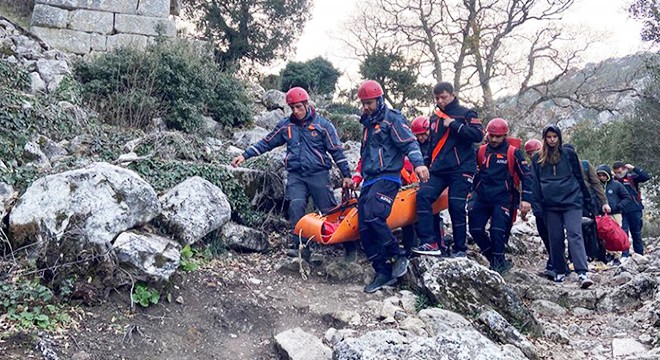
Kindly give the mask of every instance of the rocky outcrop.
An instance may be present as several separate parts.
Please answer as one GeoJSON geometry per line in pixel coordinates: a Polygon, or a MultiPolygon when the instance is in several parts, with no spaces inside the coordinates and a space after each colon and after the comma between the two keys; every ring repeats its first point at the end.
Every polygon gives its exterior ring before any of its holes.
{"type": "Polygon", "coordinates": [[[222,227],[222,236],[224,244],[227,247],[238,251],[249,252],[263,252],[268,250],[269,246],[268,238],[266,234],[255,229],[229,222],[222,227]]]}
{"type": "Polygon", "coordinates": [[[231,207],[226,196],[221,189],[204,179],[196,176],[188,179],[174,187],[161,196],[159,200],[162,206],[162,212],[158,217],[157,222],[167,228],[169,233],[176,239],[185,244],[191,244],[199,240],[209,233],[221,227],[229,221],[231,216],[231,207]]]}
{"type": "MultiPolygon", "coordinates": [[[[85,54],[100,51],[109,51],[124,46],[132,46],[143,47],[156,35],[161,34],[165,36],[172,37],[176,35],[176,28],[174,20],[169,18],[171,11],[171,0],[151,0],[147,1],[131,0],[100,0],[96,1],[78,0],[37,0],[33,12],[31,23],[33,32],[51,46],[69,52],[77,54],[85,54]]],[[[178,12],[176,5],[173,12],[178,12]]]]}
{"type": "Polygon", "coordinates": [[[148,223],[160,212],[160,206],[154,189],[134,172],[129,170],[105,163],[95,163],[88,167],[43,177],[35,181],[18,200],[10,215],[9,224],[16,245],[20,246],[36,241],[39,245],[49,241],[59,241],[65,236],[69,237],[74,236],[79,240],[79,247],[84,248],[84,243],[111,244],[118,234],[128,229],[148,223]]]}
{"type": "Polygon", "coordinates": [[[68,64],[68,55],[58,50],[52,50],[36,36],[26,32],[19,27],[4,19],[0,15],[0,59],[20,66],[25,69],[28,73],[30,81],[30,89],[32,93],[52,93],[57,89],[60,83],[66,76],[72,74],[68,64]]]}
{"type": "Polygon", "coordinates": [[[302,330],[301,328],[296,328],[279,333],[275,337],[275,342],[282,359],[289,360],[329,360],[333,358],[331,349],[324,345],[319,338],[302,330]]]}
{"type": "Polygon", "coordinates": [[[500,275],[466,258],[442,259],[426,257],[412,261],[420,277],[421,285],[432,298],[434,302],[441,304],[445,308],[465,315],[478,314],[489,308],[495,310],[511,323],[519,325],[522,330],[535,334],[542,333],[541,327],[532,314],[524,305],[519,297],[500,275]]]}
{"type": "Polygon", "coordinates": [[[113,247],[119,261],[127,267],[135,279],[146,281],[159,281],[166,282],[179,266],[181,246],[177,242],[152,234],[129,231],[120,234],[115,241],[113,247]]]}
{"type": "Polygon", "coordinates": [[[372,359],[408,359],[425,360],[448,359],[499,360],[523,360],[527,358],[516,347],[501,347],[490,340],[474,329],[466,329],[461,331],[450,331],[431,337],[423,337],[407,336],[396,330],[381,330],[370,332],[358,338],[349,338],[342,341],[333,348],[333,360],[372,359]]]}

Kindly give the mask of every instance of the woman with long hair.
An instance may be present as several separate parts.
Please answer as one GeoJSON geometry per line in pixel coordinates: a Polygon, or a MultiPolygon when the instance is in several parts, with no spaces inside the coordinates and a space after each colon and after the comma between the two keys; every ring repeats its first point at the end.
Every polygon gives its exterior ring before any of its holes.
{"type": "Polygon", "coordinates": [[[584,182],[581,164],[576,153],[569,148],[563,147],[561,131],[555,124],[549,124],[543,130],[543,144],[541,150],[532,157],[532,170],[534,182],[534,191],[536,199],[541,206],[548,232],[551,262],[556,274],[554,280],[561,283],[569,271],[565,257],[565,230],[568,240],[569,252],[576,272],[579,278],[581,288],[587,288],[593,284],[587,275],[588,269],[587,257],[583,240],[581,222],[583,208],[591,203],[591,196],[584,182]]]}

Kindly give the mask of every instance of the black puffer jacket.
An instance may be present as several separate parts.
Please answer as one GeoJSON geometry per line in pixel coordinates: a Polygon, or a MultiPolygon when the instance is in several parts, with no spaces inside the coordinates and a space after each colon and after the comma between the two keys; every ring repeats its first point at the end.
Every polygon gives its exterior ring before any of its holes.
{"type": "Polygon", "coordinates": [[[541,206],[543,211],[562,211],[583,209],[589,212],[594,212],[590,193],[584,182],[582,166],[575,152],[562,146],[561,130],[555,125],[549,125],[544,128],[543,135],[544,140],[548,132],[554,132],[558,134],[559,138],[559,143],[556,147],[560,154],[560,161],[556,164],[551,164],[547,162],[544,164],[539,163],[540,152],[535,154],[532,159],[532,169],[534,184],[533,190],[535,198],[541,206]]]}

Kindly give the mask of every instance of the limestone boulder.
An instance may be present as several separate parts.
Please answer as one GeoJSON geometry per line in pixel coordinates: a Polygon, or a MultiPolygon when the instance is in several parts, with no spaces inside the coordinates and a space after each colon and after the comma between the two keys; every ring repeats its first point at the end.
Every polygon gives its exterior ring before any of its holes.
{"type": "Polygon", "coordinates": [[[329,360],[333,359],[331,349],[322,343],[320,339],[313,335],[306,332],[300,328],[294,328],[275,335],[275,340],[276,346],[280,353],[282,359],[291,360],[329,360]]]}
{"type": "Polygon", "coordinates": [[[47,176],[37,179],[18,200],[9,217],[9,226],[15,242],[20,246],[35,241],[39,244],[51,241],[59,242],[64,236],[75,239],[78,246],[83,249],[87,243],[106,245],[111,244],[121,232],[147,223],[160,213],[161,208],[156,194],[153,188],[133,171],[104,163],[93,163],[88,167],[47,176]]]}
{"type": "Polygon", "coordinates": [[[279,109],[285,112],[288,108],[285,97],[285,93],[278,90],[270,89],[265,92],[261,98],[261,101],[268,111],[279,109]]]}
{"type": "Polygon", "coordinates": [[[619,312],[630,310],[634,310],[642,306],[645,300],[652,300],[658,285],[656,278],[647,274],[642,273],[636,276],[630,281],[608,293],[597,303],[597,311],[610,312],[616,311],[619,312]]]}
{"type": "Polygon", "coordinates": [[[522,360],[527,359],[521,351],[514,347],[501,347],[474,329],[467,329],[462,331],[447,332],[433,337],[411,337],[394,330],[381,330],[370,332],[358,338],[348,338],[334,346],[333,355],[333,360],[376,359],[408,359],[425,360],[448,359],[497,360],[522,360]]]}
{"type": "Polygon", "coordinates": [[[266,112],[264,112],[254,117],[256,125],[266,129],[272,129],[285,117],[285,113],[280,109],[277,109],[266,112]]]}
{"type": "Polygon", "coordinates": [[[120,264],[122,264],[129,269],[135,279],[146,281],[166,282],[179,266],[181,246],[176,242],[169,239],[152,234],[129,231],[120,234],[115,241],[113,247],[120,264]]]}
{"type": "Polygon", "coordinates": [[[258,126],[251,129],[236,131],[232,134],[232,139],[235,146],[244,150],[250,146],[256,143],[267,135],[268,135],[270,131],[258,126]]]}
{"type": "Polygon", "coordinates": [[[503,344],[510,344],[520,349],[524,353],[526,357],[532,360],[540,359],[536,347],[529,340],[526,336],[522,334],[512,325],[498,313],[492,310],[489,310],[482,313],[478,316],[478,320],[487,328],[494,339],[503,344]]]}
{"type": "Polygon", "coordinates": [[[221,189],[201,177],[194,176],[175,186],[159,198],[162,208],[162,212],[158,217],[157,222],[165,227],[174,238],[185,244],[191,244],[199,240],[209,233],[223,226],[231,219],[231,207],[226,196],[221,189]]]}
{"type": "Polygon", "coordinates": [[[269,247],[268,236],[264,232],[244,226],[231,222],[229,222],[222,227],[222,236],[225,246],[238,251],[247,252],[265,252],[269,247]]]}
{"type": "Polygon", "coordinates": [[[466,258],[442,259],[427,257],[412,261],[423,286],[434,302],[442,304],[445,308],[466,315],[480,313],[482,308],[490,308],[495,310],[511,323],[521,324],[523,330],[536,334],[542,333],[541,326],[530,311],[525,307],[520,298],[499,274],[484,267],[466,258]]]}

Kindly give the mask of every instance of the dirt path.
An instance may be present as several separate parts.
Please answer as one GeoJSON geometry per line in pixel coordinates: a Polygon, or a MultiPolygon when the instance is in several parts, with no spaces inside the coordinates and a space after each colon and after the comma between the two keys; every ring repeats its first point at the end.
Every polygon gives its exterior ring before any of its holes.
{"type": "MultiPolygon", "coordinates": [[[[232,255],[212,261],[195,272],[176,274],[171,291],[171,304],[163,296],[159,304],[145,309],[138,306],[131,312],[128,291],[112,293],[108,300],[100,306],[85,308],[79,327],[60,337],[54,336],[53,348],[63,360],[89,353],[81,359],[280,359],[272,340],[275,334],[298,326],[322,339],[326,329],[338,325],[328,314],[339,311],[354,311],[361,315],[359,324],[348,326],[359,334],[381,328],[393,328],[398,324],[383,324],[366,304],[370,300],[380,301],[397,293],[402,287],[393,288],[370,295],[361,292],[366,274],[356,276],[351,280],[333,283],[320,268],[315,268],[306,280],[297,272],[276,270],[276,264],[286,258],[279,253],[270,254],[232,255]]],[[[541,316],[547,328],[556,329],[552,335],[532,340],[544,359],[611,359],[613,339],[634,338],[655,334],[653,326],[635,320],[633,312],[613,314],[575,310],[575,302],[560,303],[568,310],[560,316],[541,316]]],[[[577,283],[569,281],[563,284],[555,284],[534,275],[543,261],[533,242],[528,242],[529,250],[526,255],[513,257],[518,270],[505,277],[508,281],[529,286],[542,286],[549,292],[570,288],[577,290],[577,283]]],[[[41,355],[26,347],[30,342],[15,338],[1,344],[9,359],[41,358],[41,355]]],[[[612,291],[611,279],[621,272],[617,267],[593,274],[597,283],[592,291],[599,292],[612,291]]],[[[369,268],[363,257],[359,262],[363,269],[369,268]]]]}

